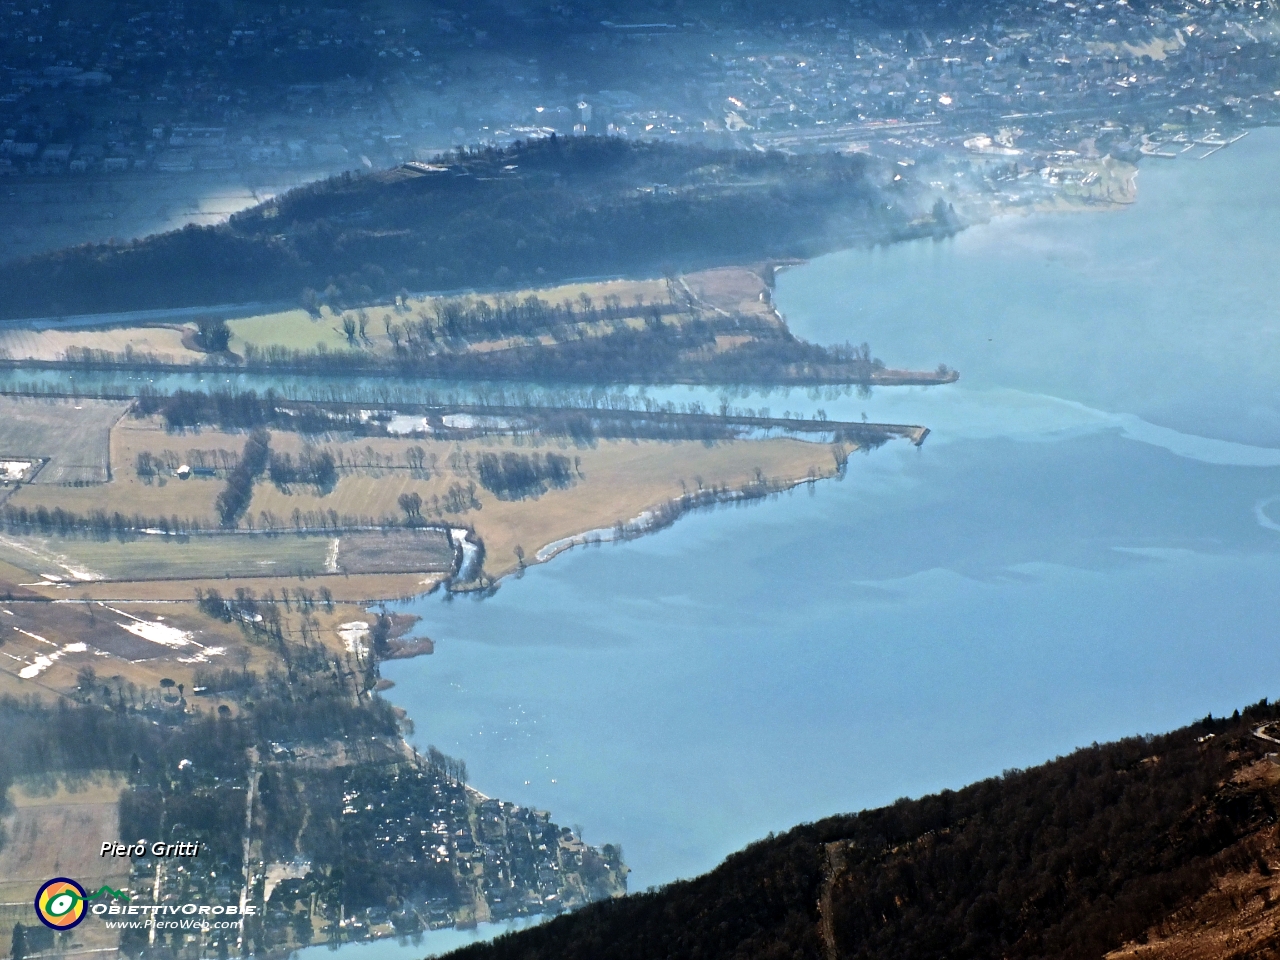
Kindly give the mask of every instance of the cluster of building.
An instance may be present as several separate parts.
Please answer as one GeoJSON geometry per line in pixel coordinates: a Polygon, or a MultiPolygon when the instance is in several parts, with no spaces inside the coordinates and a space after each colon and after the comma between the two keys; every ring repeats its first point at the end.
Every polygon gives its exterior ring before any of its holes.
{"type": "Polygon", "coordinates": [[[378,19],[360,9],[266,6],[239,20],[231,7],[125,0],[110,19],[45,0],[0,0],[0,175],[43,177],[143,172],[167,175],[293,167],[316,173],[423,160],[454,144],[580,133],[673,138],[762,148],[866,150],[908,160],[934,155],[1004,157],[1040,170],[1072,156],[1138,156],[1178,133],[1219,134],[1280,115],[1270,5],[1259,0],[1046,1],[993,9],[983,27],[953,32],[934,27],[883,30],[848,16],[804,23],[784,18],[747,31],[707,22],[650,24],[481,21],[479,15],[425,11],[412,21],[378,19]],[[575,76],[558,65],[611,63],[609,88],[592,87],[592,67],[575,76]],[[553,65],[544,45],[561,51],[553,65]]]}
{"type": "Polygon", "coordinates": [[[245,922],[170,938],[163,928],[130,935],[156,947],[167,943],[181,957],[223,957],[243,944],[249,950],[277,951],[309,945],[408,935],[427,930],[566,911],[598,899],[625,894],[627,869],[616,846],[588,847],[573,830],[553,824],[549,813],[482,796],[448,773],[420,762],[385,762],[399,751],[391,744],[376,742],[371,755],[346,768],[335,840],[341,850],[329,849],[318,866],[311,850],[278,856],[292,846],[300,823],[332,817],[327,805],[334,750],[299,744],[272,744],[269,768],[277,789],[298,793],[312,808],[297,821],[279,822],[260,795],[255,804],[255,819],[244,848],[250,855],[246,866],[239,855],[245,798],[243,785],[199,774],[184,760],[168,803],[177,805],[168,815],[185,817],[205,806],[226,811],[221,822],[192,827],[184,821],[173,828],[201,839],[190,844],[195,854],[164,856],[163,844],[130,845],[129,890],[134,902],[178,909],[186,903],[232,905],[245,922]],[[323,769],[319,781],[305,781],[323,769]]]}
{"type": "Polygon", "coordinates": [[[1277,53],[1267,4],[1180,0],[1131,5],[1128,0],[1085,2],[1042,0],[1036,4],[1004,10],[983,28],[960,33],[920,30],[858,34],[826,21],[822,37],[804,32],[790,50],[757,41],[741,41],[736,51],[703,70],[702,85],[709,92],[708,107],[720,104],[724,126],[756,145],[794,150],[823,149],[868,150],[901,159],[935,155],[978,156],[1045,169],[1070,158],[1109,155],[1134,160],[1162,141],[1190,133],[1214,144],[1214,136],[1280,116],[1280,91],[1276,91],[1277,53]]]}
{"type": "Polygon", "coordinates": [[[409,882],[397,906],[378,904],[341,916],[339,939],[410,933],[416,930],[560,912],[600,898],[624,894],[626,869],[616,848],[591,849],[571,829],[551,823],[550,814],[486,797],[430,769],[401,766],[373,779],[365,774],[343,794],[343,834],[351,840],[367,837],[371,850],[351,849],[351,856],[371,856],[391,874],[405,878],[421,871],[422,881],[416,888],[409,882]]]}

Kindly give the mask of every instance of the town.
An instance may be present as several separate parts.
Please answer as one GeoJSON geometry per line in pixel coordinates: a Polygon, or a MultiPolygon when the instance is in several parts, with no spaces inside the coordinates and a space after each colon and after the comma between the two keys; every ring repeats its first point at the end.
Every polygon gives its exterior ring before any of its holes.
{"type": "MultiPolygon", "coordinates": [[[[349,169],[378,169],[431,158],[454,145],[591,133],[798,152],[824,150],[871,152],[901,164],[900,176],[949,177],[934,184],[1009,195],[1064,187],[1098,173],[1079,164],[1103,156],[1129,161],[1202,147],[1198,155],[1219,149],[1243,129],[1280,117],[1274,40],[1268,3],[1170,0],[1150,4],[1053,0],[1009,6],[967,30],[925,23],[908,29],[879,28],[857,4],[841,16],[812,21],[783,18],[737,30],[732,14],[639,24],[594,21],[568,7],[529,9],[523,17],[486,19],[486,13],[280,6],[197,8],[177,2],[155,10],[136,0],[107,26],[62,2],[5,0],[0,12],[0,177],[46,189],[0,190],[15,225],[58,221],[74,201],[104,240],[188,222],[210,223],[300,182],[349,169]]],[[[60,231],[18,228],[0,256],[22,255],[62,244],[60,231]]]]}
{"type": "MultiPolygon", "coordinates": [[[[138,902],[177,905],[193,903],[237,904],[244,924],[175,935],[170,946],[178,956],[209,956],[238,947],[273,956],[314,943],[334,944],[390,936],[407,936],[427,930],[563,912],[597,899],[624,894],[627,869],[616,846],[590,847],[571,829],[553,824],[548,813],[489,798],[465,784],[465,765],[432,749],[426,757],[412,755],[396,738],[374,737],[354,763],[351,751],[340,742],[272,742],[268,755],[248,768],[252,788],[187,764],[180,776],[161,787],[166,797],[153,811],[182,817],[212,800],[249,818],[243,838],[214,824],[178,828],[209,833],[203,844],[207,856],[177,866],[150,849],[133,853],[127,888],[138,902]],[[279,803],[284,794],[299,798],[292,810],[279,803]],[[295,846],[298,836],[306,839],[305,850],[295,846]]],[[[151,925],[125,934],[140,946],[163,946],[166,932],[151,925]]],[[[146,807],[142,798],[126,802],[126,810],[146,807]]]]}

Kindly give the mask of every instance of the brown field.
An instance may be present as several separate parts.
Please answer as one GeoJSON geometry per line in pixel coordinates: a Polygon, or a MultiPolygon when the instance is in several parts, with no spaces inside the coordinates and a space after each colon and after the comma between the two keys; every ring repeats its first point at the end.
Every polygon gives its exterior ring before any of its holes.
{"type": "Polygon", "coordinates": [[[100,842],[119,839],[117,802],[125,783],[120,778],[105,775],[81,783],[60,783],[41,789],[32,783],[13,788],[9,797],[14,809],[5,819],[7,840],[0,852],[0,883],[6,888],[12,884],[37,885],[53,876],[67,875],[88,886],[89,880],[115,876],[119,873],[107,867],[112,862],[99,857],[100,842]]]}
{"type": "Polygon", "coordinates": [[[602,454],[589,462],[584,456],[582,469],[587,478],[579,487],[550,491],[537,501],[485,501],[485,509],[472,522],[486,545],[486,571],[496,578],[516,569],[515,547],[520,546],[528,559],[542,547],[563,538],[635,518],[647,509],[666,503],[703,486],[739,489],[751,484],[758,474],[773,481],[796,482],[812,477],[828,477],[836,473],[836,458],[830,446],[787,439],[759,441],[735,441],[708,447],[695,442],[638,444],[623,442],[600,445],[602,454]]]}
{"type": "MultiPolygon", "coordinates": [[[[28,591],[27,598],[0,602],[0,695],[33,696],[49,704],[77,692],[82,668],[93,669],[96,680],[88,692],[95,702],[123,697],[136,703],[162,701],[161,680],[166,678],[184,686],[187,710],[211,712],[225,701],[194,694],[196,672],[201,669],[266,671],[282,667],[274,648],[250,639],[236,626],[206,616],[193,601],[195,587],[190,582],[145,584],[97,584],[97,591],[77,590],[72,603],[52,604],[31,599],[36,591],[28,591]],[[89,592],[104,593],[107,586],[124,593],[168,592],[172,598],[151,600],[89,599],[89,592]],[[153,638],[160,626],[187,632],[189,639],[181,645],[167,646],[153,638]],[[125,629],[126,625],[141,626],[142,637],[125,629]]],[[[309,642],[320,642],[332,655],[345,656],[351,652],[339,632],[339,625],[359,620],[372,622],[370,597],[410,596],[432,588],[441,577],[373,575],[361,584],[356,578],[332,577],[309,581],[287,580],[249,581],[259,599],[274,597],[288,641],[303,642],[303,620],[309,625],[309,642]],[[358,601],[334,600],[331,610],[317,598],[322,583],[337,593],[343,586],[357,584],[366,597],[358,601]],[[300,586],[318,599],[304,614],[295,601],[300,586]],[[287,590],[293,602],[287,608],[282,600],[287,590]]],[[[228,595],[247,582],[211,581],[203,586],[228,595]]],[[[176,691],[163,703],[176,709],[179,705],[176,691]]]]}
{"type": "Polygon", "coordinates": [[[49,462],[41,469],[32,482],[40,487],[77,482],[105,483],[109,475],[109,439],[112,425],[123,415],[129,404],[112,401],[48,399],[0,397],[0,459],[19,458],[48,458],[49,462]]]}
{"type": "Polygon", "coordinates": [[[774,323],[781,322],[772,306],[770,291],[759,273],[744,267],[723,267],[704,271],[684,276],[681,280],[686,289],[704,305],[715,311],[730,313],[740,313],[761,318],[774,323]]]}
{"type": "Polygon", "coordinates": [[[760,473],[771,480],[794,481],[831,475],[836,469],[835,455],[829,446],[788,439],[723,442],[708,446],[699,442],[601,441],[591,448],[514,446],[508,438],[486,438],[462,443],[376,439],[352,445],[391,457],[416,444],[435,457],[440,472],[425,480],[414,476],[408,469],[365,470],[344,475],[332,492],[322,496],[310,488],[298,488],[286,493],[264,482],[257,487],[250,509],[285,517],[295,508],[396,516],[398,496],[406,492],[418,493],[428,505],[452,485],[474,483],[481,509],[427,518],[473,527],[486,545],[486,573],[497,578],[516,569],[515,547],[519,545],[530,558],[538,549],[561,538],[632,519],[646,510],[704,486],[744,487],[760,473]],[[481,453],[509,451],[525,453],[558,452],[576,461],[583,478],[568,489],[548,491],[536,499],[503,501],[480,486],[474,465],[481,453]]]}
{"type": "MultiPolygon", "coordinates": [[[[10,790],[13,811],[3,819],[7,841],[0,849],[0,950],[7,954],[14,923],[40,924],[31,903],[41,883],[58,875],[73,878],[91,892],[104,883],[120,888],[128,881],[127,870],[120,870],[121,861],[99,858],[101,842],[119,840],[118,801],[124,782],[106,773],[70,784],[41,785],[24,784],[10,790]]],[[[116,935],[92,920],[75,929],[74,941],[84,949],[101,949],[116,945],[116,935]]]]}
{"type": "MultiPolygon", "coordinates": [[[[140,689],[155,689],[164,676],[185,683],[198,666],[240,666],[228,656],[228,651],[244,642],[237,628],[204,616],[192,601],[194,591],[189,589],[180,604],[118,606],[109,601],[49,603],[35,600],[36,590],[21,591],[13,601],[0,601],[0,693],[51,695],[75,689],[81,669],[91,668],[102,683],[119,679],[140,689]],[[180,639],[163,627],[188,635],[180,639]],[[160,641],[172,638],[172,646],[160,641]]],[[[88,600],[81,593],[67,598],[64,590],[61,600],[88,600]]],[[[266,662],[264,654],[253,662],[266,662]]]]}
{"type": "Polygon", "coordinates": [[[28,359],[44,361],[57,361],[65,359],[68,348],[83,348],[121,353],[128,349],[139,355],[148,355],[166,363],[193,363],[205,358],[205,354],[183,345],[183,331],[194,330],[194,326],[169,326],[101,329],[97,330],[6,330],[0,333],[0,349],[13,359],[28,359]]]}
{"type": "Polygon", "coordinates": [[[454,561],[454,550],[448,535],[439,529],[406,530],[347,534],[340,537],[335,564],[338,571],[351,570],[366,574],[416,572],[452,573],[454,561]]]}

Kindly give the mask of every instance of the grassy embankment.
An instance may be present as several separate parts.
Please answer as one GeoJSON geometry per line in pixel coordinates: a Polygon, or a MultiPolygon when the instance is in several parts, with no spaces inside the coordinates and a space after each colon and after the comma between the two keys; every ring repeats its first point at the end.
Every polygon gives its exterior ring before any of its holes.
{"type": "MultiPolygon", "coordinates": [[[[328,351],[359,350],[362,354],[390,359],[395,353],[391,330],[409,321],[430,317],[447,297],[425,296],[358,308],[336,309],[322,304],[315,313],[299,308],[230,320],[229,352],[240,358],[251,350],[328,351]],[[342,326],[345,319],[355,324],[355,340],[349,340],[342,326]]],[[[70,351],[104,351],[123,359],[129,350],[135,358],[175,365],[207,364],[211,357],[194,345],[195,323],[164,325],[66,331],[13,329],[0,331],[0,355],[10,360],[64,361],[70,351]]],[[[633,329],[643,326],[642,306],[672,306],[672,291],[663,279],[612,279],[463,297],[467,303],[517,301],[533,296],[552,304],[569,301],[580,307],[584,296],[599,305],[616,296],[633,329]]],[[[760,295],[766,289],[759,275],[746,268],[726,268],[687,275],[675,289],[682,302],[690,293],[703,299],[703,309],[735,311],[770,318],[775,315],[760,295]]],[[[486,352],[516,345],[511,340],[482,340],[460,347],[465,350],[486,352]]],[[[601,333],[590,324],[579,324],[575,332],[587,337],[601,333]]]]}

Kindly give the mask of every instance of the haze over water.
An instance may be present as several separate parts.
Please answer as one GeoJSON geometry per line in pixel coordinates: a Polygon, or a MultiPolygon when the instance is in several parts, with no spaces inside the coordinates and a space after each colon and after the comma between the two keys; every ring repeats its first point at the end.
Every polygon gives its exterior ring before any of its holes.
{"type": "Polygon", "coordinates": [[[421,749],[430,743],[466,759],[474,785],[490,795],[550,810],[557,822],[582,825],[589,843],[622,843],[635,890],[702,872],[745,843],[803,821],[931,792],[1041,761],[1095,740],[1162,730],[1280,693],[1275,597],[1280,595],[1280,419],[1275,392],[1280,348],[1274,251],[1280,246],[1280,131],[1259,131],[1209,160],[1143,165],[1139,203],[1129,211],[1003,219],[947,240],[836,254],[780,275],[776,300],[798,334],[819,341],[867,340],[890,365],[958,367],[962,381],[945,389],[878,390],[873,398],[812,399],[799,392],[731,402],[928,425],[934,431],[920,450],[899,441],[850,461],[847,477],[754,506],[700,512],[653,536],[621,545],[575,550],[528,572],[482,602],[427,597],[411,605],[437,646],[434,656],[384,664],[392,699],[409,710],[421,749]]]}

